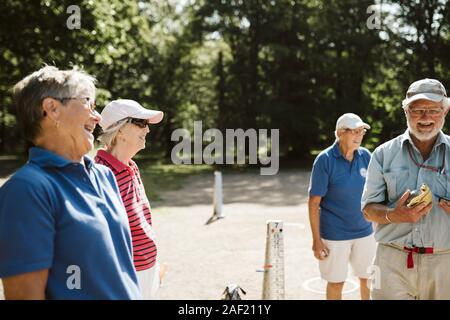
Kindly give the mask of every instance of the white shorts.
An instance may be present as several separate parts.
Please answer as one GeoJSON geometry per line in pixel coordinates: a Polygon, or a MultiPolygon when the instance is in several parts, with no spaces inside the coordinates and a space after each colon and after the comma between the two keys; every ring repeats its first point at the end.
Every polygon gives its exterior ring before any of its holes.
{"type": "Polygon", "coordinates": [[[142,271],[138,271],[137,274],[139,285],[141,289],[141,292],[143,300],[153,300],[157,299],[157,293],[160,286],[160,268],[158,260],[155,265],[148,269],[142,271]]]}
{"type": "Polygon", "coordinates": [[[348,264],[350,263],[354,275],[359,278],[368,279],[371,275],[369,267],[373,264],[376,251],[376,242],[372,233],[371,235],[361,238],[349,240],[336,241],[323,239],[324,244],[329,248],[329,255],[323,260],[319,260],[319,267],[322,279],[328,282],[335,283],[343,282],[347,279],[348,269],[348,264]]]}

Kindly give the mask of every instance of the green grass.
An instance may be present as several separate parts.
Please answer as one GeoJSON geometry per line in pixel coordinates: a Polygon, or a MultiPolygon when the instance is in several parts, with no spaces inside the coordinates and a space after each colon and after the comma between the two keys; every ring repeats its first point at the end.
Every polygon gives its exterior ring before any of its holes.
{"type": "Polygon", "coordinates": [[[147,160],[141,159],[137,159],[136,161],[138,165],[148,198],[149,198],[150,202],[161,200],[161,193],[165,191],[177,190],[182,187],[187,177],[194,175],[205,174],[211,174],[214,170],[213,166],[205,165],[180,165],[156,163],[152,163],[147,160]]]}

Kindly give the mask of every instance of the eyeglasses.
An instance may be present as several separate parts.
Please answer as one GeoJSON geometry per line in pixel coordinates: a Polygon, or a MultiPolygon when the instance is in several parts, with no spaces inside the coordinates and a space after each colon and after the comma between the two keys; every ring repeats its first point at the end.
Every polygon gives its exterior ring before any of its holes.
{"type": "Polygon", "coordinates": [[[409,112],[414,116],[422,116],[426,114],[424,113],[428,113],[431,116],[436,116],[441,114],[444,109],[442,108],[408,108],[409,112]]]}
{"type": "Polygon", "coordinates": [[[131,123],[141,128],[146,128],[149,124],[147,119],[129,118],[127,122],[130,123],[131,123]]]}
{"type": "Polygon", "coordinates": [[[367,131],[366,129],[352,129],[346,128],[345,131],[348,131],[355,135],[365,135],[367,131]]]}
{"type": "Polygon", "coordinates": [[[95,110],[96,106],[95,100],[94,100],[89,97],[51,97],[61,102],[62,103],[64,103],[65,100],[75,100],[79,99],[82,100],[82,103],[90,106],[91,110],[95,110]]]}
{"type": "MultiPolygon", "coordinates": [[[[95,100],[94,100],[89,97],[57,97],[49,96],[49,98],[52,98],[59,101],[64,104],[64,101],[67,100],[72,100],[81,99],[83,104],[88,105],[90,106],[91,112],[96,113],[98,114],[96,110],[96,105],[95,100]]],[[[44,111],[43,114],[44,117],[48,114],[44,111]]]]}

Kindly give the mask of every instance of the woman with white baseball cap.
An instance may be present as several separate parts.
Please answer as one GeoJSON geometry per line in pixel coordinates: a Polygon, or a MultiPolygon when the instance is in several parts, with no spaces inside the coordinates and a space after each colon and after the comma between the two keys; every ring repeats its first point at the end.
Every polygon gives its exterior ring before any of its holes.
{"type": "Polygon", "coordinates": [[[155,242],[155,234],[152,227],[151,209],[137,165],[132,159],[139,151],[145,148],[146,136],[149,132],[149,124],[159,123],[163,117],[163,112],[146,109],[137,102],[129,99],[111,101],[102,111],[100,125],[103,131],[99,138],[105,148],[98,151],[95,161],[108,167],[112,170],[116,178],[120,193],[127,213],[132,236],[133,252],[134,263],[142,293],[143,299],[155,299],[160,283],[160,272],[157,257],[157,248],[155,242]]]}

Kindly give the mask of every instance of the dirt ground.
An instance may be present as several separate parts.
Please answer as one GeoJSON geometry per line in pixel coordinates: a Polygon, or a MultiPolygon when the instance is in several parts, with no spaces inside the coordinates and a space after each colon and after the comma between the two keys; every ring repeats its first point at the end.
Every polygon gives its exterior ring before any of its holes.
{"type": "MultiPolygon", "coordinates": [[[[213,176],[192,177],[187,180],[184,189],[165,193],[162,202],[153,204],[154,226],[158,234],[160,261],[168,264],[168,269],[160,295],[160,299],[220,299],[226,284],[235,283],[241,286],[248,294],[243,299],[262,299],[263,272],[256,272],[264,265],[266,233],[266,221],[274,219],[284,221],[285,277],[285,299],[324,299],[325,284],[319,278],[318,265],[312,254],[307,205],[307,194],[310,172],[294,170],[286,170],[274,176],[261,176],[257,173],[223,174],[224,218],[206,226],[205,223],[213,213],[212,201],[213,185],[213,176]]],[[[344,299],[358,299],[358,289],[355,278],[351,278],[344,288],[344,299]]]]}
{"type": "MultiPolygon", "coordinates": [[[[162,201],[152,202],[153,221],[158,237],[159,256],[160,262],[168,267],[159,295],[159,299],[190,299],[201,300],[220,299],[226,285],[233,283],[240,285],[247,293],[242,299],[262,299],[263,272],[256,272],[264,266],[266,231],[266,221],[271,219],[282,220],[284,225],[285,273],[285,299],[324,299],[325,283],[319,279],[318,265],[312,254],[311,247],[311,235],[309,227],[307,207],[307,194],[310,172],[297,170],[285,170],[274,176],[260,176],[258,171],[251,173],[227,173],[223,175],[223,212],[225,217],[205,226],[206,222],[212,215],[213,174],[187,177],[183,189],[162,193],[162,201]]],[[[359,291],[354,277],[350,277],[344,288],[344,299],[358,299],[359,291]]]]}

